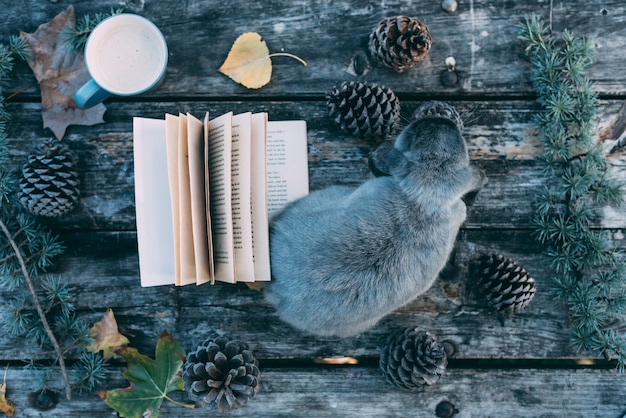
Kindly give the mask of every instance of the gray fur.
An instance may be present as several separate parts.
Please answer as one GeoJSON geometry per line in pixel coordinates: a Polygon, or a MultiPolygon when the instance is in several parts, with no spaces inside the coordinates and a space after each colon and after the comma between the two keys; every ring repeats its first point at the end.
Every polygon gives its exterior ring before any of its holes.
{"type": "Polygon", "coordinates": [[[267,300],[275,306],[281,319],[299,329],[315,335],[346,337],[360,333],[375,325],[382,317],[401,307],[429,289],[446,263],[460,227],[466,218],[466,207],[461,198],[468,192],[480,189],[484,182],[484,173],[470,165],[465,142],[454,122],[439,116],[429,116],[411,123],[398,137],[394,147],[383,148],[376,157],[389,175],[370,179],[357,188],[337,186],[314,192],[288,206],[272,221],[270,237],[272,280],[265,289],[267,300]]]}

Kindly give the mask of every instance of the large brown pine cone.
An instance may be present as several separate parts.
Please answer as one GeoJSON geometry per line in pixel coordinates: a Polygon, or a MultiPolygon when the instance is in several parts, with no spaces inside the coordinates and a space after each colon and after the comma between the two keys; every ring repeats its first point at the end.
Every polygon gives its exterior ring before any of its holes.
{"type": "Polygon", "coordinates": [[[447,358],[444,346],[437,341],[435,336],[429,332],[410,327],[399,334],[390,336],[380,355],[380,367],[388,382],[398,387],[409,389],[418,389],[426,385],[431,385],[437,382],[444,373],[447,366],[447,358]]]}
{"type": "Polygon", "coordinates": [[[339,87],[335,87],[327,96],[330,114],[343,130],[365,138],[381,138],[393,133],[398,123],[400,115],[400,103],[394,92],[386,87],[371,83],[370,82],[345,82],[339,87]]]}
{"type": "Polygon", "coordinates": [[[182,373],[185,389],[192,400],[198,400],[210,407],[215,408],[221,412],[225,410],[239,407],[255,396],[259,389],[260,373],[258,362],[246,343],[217,335],[213,335],[206,340],[192,352],[188,353],[186,360],[182,368],[182,373]]]}
{"type": "Polygon", "coordinates": [[[520,312],[526,308],[534,297],[536,290],[535,281],[525,269],[519,266],[509,258],[505,258],[502,254],[483,255],[471,262],[469,268],[470,278],[477,294],[487,305],[496,310],[503,313],[511,314],[520,312]]]}
{"type": "Polygon", "coordinates": [[[49,139],[37,148],[35,152],[28,157],[28,161],[23,167],[19,186],[18,197],[25,208],[34,215],[46,217],[57,217],[63,215],[73,209],[80,196],[78,175],[74,168],[74,160],[73,155],[67,147],[54,139],[49,139]]]}
{"type": "Polygon", "coordinates": [[[373,57],[382,65],[398,72],[402,72],[412,67],[416,64],[425,59],[432,45],[432,38],[428,27],[416,17],[398,16],[382,19],[371,34],[369,41],[369,48],[373,57]]]}

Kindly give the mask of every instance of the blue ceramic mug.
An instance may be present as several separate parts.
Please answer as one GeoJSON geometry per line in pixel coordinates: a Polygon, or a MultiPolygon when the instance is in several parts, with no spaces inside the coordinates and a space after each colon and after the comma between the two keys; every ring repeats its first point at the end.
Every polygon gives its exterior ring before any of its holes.
{"type": "Polygon", "coordinates": [[[76,92],[74,99],[77,105],[82,108],[89,108],[101,102],[111,95],[126,96],[141,94],[158,86],[164,77],[168,58],[168,51],[165,39],[160,30],[150,21],[140,16],[132,14],[121,14],[110,17],[97,25],[90,35],[85,46],[85,63],[91,79],[76,92]]]}

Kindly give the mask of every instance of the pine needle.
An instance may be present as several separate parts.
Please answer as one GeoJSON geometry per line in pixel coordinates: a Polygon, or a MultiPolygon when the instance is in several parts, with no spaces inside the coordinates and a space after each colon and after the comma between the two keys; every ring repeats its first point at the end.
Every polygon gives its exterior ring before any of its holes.
{"type": "Polygon", "coordinates": [[[577,353],[590,352],[616,361],[618,370],[623,372],[626,364],[626,335],[613,328],[616,319],[626,320],[626,271],[623,254],[605,231],[599,231],[592,228],[593,206],[599,203],[621,204],[624,200],[625,190],[624,185],[612,179],[600,148],[594,143],[596,120],[598,112],[598,98],[588,77],[588,68],[593,61],[592,43],[588,38],[574,36],[572,32],[565,30],[559,39],[553,36],[549,27],[538,16],[531,16],[521,24],[518,38],[524,42],[532,65],[531,82],[539,98],[542,109],[534,119],[539,129],[539,138],[543,145],[543,159],[548,182],[559,186],[538,192],[534,236],[547,247],[546,251],[557,274],[553,281],[555,299],[566,304],[570,314],[571,344],[577,353]]]}
{"type": "MultiPolygon", "coordinates": [[[[54,363],[42,377],[42,387],[48,378],[58,380],[60,373],[66,396],[70,400],[73,387],[64,357],[70,353],[84,353],[88,332],[88,326],[76,316],[73,301],[75,297],[67,284],[58,277],[45,277],[41,275],[53,264],[53,259],[65,250],[59,239],[22,210],[16,198],[18,183],[14,172],[8,169],[9,153],[6,126],[9,116],[4,107],[6,90],[10,82],[15,59],[26,59],[30,52],[20,36],[11,36],[8,45],[0,44],[0,288],[15,292],[13,297],[3,302],[3,309],[0,313],[0,327],[5,334],[28,337],[41,347],[48,349],[52,348],[56,356],[54,363]],[[57,375],[51,375],[50,370],[54,370],[57,375]]],[[[83,377],[79,383],[90,389],[102,378],[103,366],[96,357],[83,360],[77,366],[83,366],[83,377]]]]}
{"type": "Polygon", "coordinates": [[[93,15],[86,15],[79,19],[74,25],[64,29],[62,29],[60,33],[65,40],[73,49],[77,51],[83,48],[86,43],[89,36],[95,27],[104,20],[108,18],[122,13],[124,9],[111,9],[110,13],[97,13],[93,15]]]}

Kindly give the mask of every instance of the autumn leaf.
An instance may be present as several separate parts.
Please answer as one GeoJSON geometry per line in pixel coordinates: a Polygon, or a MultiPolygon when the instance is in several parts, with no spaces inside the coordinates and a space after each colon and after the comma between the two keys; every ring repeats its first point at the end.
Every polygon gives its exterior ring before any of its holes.
{"type": "Polygon", "coordinates": [[[96,393],[123,418],[140,418],[146,416],[157,418],[160,406],[165,398],[184,407],[193,408],[194,405],[180,403],[167,396],[171,391],[184,390],[184,384],[179,372],[186,354],[178,342],[165,331],[159,338],[156,347],[154,359],[139,353],[137,349],[130,347],[123,347],[116,352],[128,362],[128,367],[122,374],[130,383],[130,387],[98,392],[96,393]]]}
{"type": "Polygon", "coordinates": [[[245,283],[249,289],[257,291],[262,291],[265,285],[265,282],[247,282],[245,283]]]}
{"type": "Polygon", "coordinates": [[[308,65],[305,61],[294,55],[286,53],[270,53],[266,43],[258,33],[254,32],[247,32],[239,36],[235,41],[225,61],[219,69],[220,72],[228,76],[232,79],[248,88],[255,89],[260,88],[268,84],[271,79],[272,69],[271,57],[278,56],[287,56],[299,60],[304,66],[308,65]]]}
{"type": "Polygon", "coordinates": [[[0,384],[0,412],[4,413],[8,417],[14,417],[15,408],[6,398],[6,391],[7,389],[6,380],[8,369],[8,364],[5,371],[3,383],[0,384]]]}
{"type": "Polygon", "coordinates": [[[102,350],[104,359],[107,360],[111,359],[115,354],[115,350],[120,347],[128,345],[129,341],[125,336],[119,333],[117,323],[113,312],[109,307],[100,321],[94,324],[89,331],[89,337],[94,340],[87,347],[88,351],[96,353],[102,350]]]}
{"type": "Polygon", "coordinates": [[[76,23],[74,8],[70,5],[65,11],[59,14],[48,23],[40,25],[34,33],[20,32],[20,36],[25,40],[30,49],[30,53],[27,61],[39,84],[42,98],[42,115],[44,128],[50,128],[59,141],[64,135],[68,125],[84,125],[88,126],[104,122],[103,117],[106,108],[102,103],[89,109],[79,109],[73,98],[75,93],[90,77],[84,63],[83,54],[77,52],[66,43],[60,34],[64,28],[70,27],[76,23]]]}

